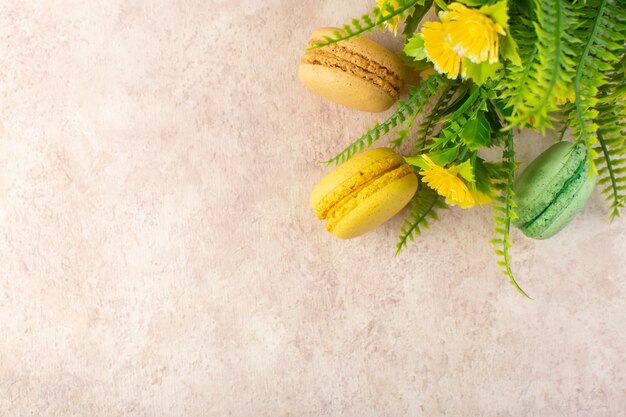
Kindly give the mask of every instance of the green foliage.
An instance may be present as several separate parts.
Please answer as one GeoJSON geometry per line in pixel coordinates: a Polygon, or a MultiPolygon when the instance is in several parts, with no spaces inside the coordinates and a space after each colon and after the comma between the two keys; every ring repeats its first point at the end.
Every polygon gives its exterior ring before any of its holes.
{"type": "MultiPolygon", "coordinates": [[[[542,0],[536,2],[536,19],[533,23],[535,28],[537,53],[533,56],[531,61],[525,61],[524,70],[512,72],[514,78],[509,80],[508,89],[513,89],[507,94],[516,98],[508,105],[513,107],[512,114],[509,118],[510,127],[518,126],[522,127],[530,126],[544,130],[552,125],[554,118],[550,113],[557,110],[560,103],[564,102],[572,90],[572,75],[575,64],[573,45],[579,41],[571,35],[570,31],[575,23],[573,16],[565,0],[542,0]]],[[[514,36],[527,29],[523,27],[511,27],[511,32],[514,36]]]]}
{"type": "Polygon", "coordinates": [[[495,188],[499,193],[495,198],[492,204],[494,212],[494,220],[495,224],[494,229],[496,236],[491,242],[495,248],[496,255],[501,259],[498,263],[502,268],[503,273],[508,277],[510,282],[520,293],[529,298],[528,294],[522,290],[516,281],[511,270],[509,249],[511,248],[510,237],[510,233],[511,221],[516,218],[513,185],[513,179],[515,171],[517,167],[515,160],[514,142],[512,132],[508,130],[505,134],[501,168],[494,176],[496,179],[495,188]]]}
{"type": "Polygon", "coordinates": [[[430,112],[425,117],[418,130],[415,142],[415,151],[421,151],[429,142],[436,126],[441,119],[454,111],[454,104],[451,104],[453,97],[457,94],[458,90],[455,85],[448,84],[444,89],[430,112]]]}
{"type": "Polygon", "coordinates": [[[341,30],[336,30],[333,35],[325,37],[325,40],[315,43],[310,49],[318,48],[352,38],[360,35],[365,32],[371,32],[375,29],[384,30],[384,25],[397,17],[401,17],[407,14],[414,13],[414,7],[421,5],[424,6],[425,0],[396,0],[395,2],[389,1],[385,2],[382,8],[376,6],[367,14],[362,15],[360,19],[352,19],[351,24],[344,24],[341,30]]]}
{"type": "Polygon", "coordinates": [[[597,108],[599,101],[599,88],[607,83],[607,76],[620,61],[620,56],[626,40],[626,14],[621,6],[610,0],[588,0],[586,5],[578,4],[573,6],[573,12],[579,23],[574,33],[583,42],[577,55],[577,64],[574,79],[574,89],[575,95],[574,104],[568,107],[569,124],[572,128],[572,132],[577,141],[585,143],[593,164],[598,156],[594,146],[597,142],[596,132],[599,125],[595,122],[600,113],[597,108]]]}
{"type": "Polygon", "coordinates": [[[598,142],[595,146],[595,152],[598,156],[595,161],[599,176],[598,185],[610,204],[610,216],[611,220],[620,215],[620,210],[626,206],[626,82],[624,78],[624,66],[619,62],[611,73],[610,82],[600,88],[598,105],[595,107],[598,114],[594,122],[599,126],[596,133],[598,142]]]}
{"type": "Polygon", "coordinates": [[[396,255],[400,253],[402,249],[408,245],[408,241],[414,242],[415,236],[419,236],[422,232],[422,228],[429,228],[428,220],[431,219],[437,220],[438,218],[436,211],[437,208],[443,209],[447,208],[446,204],[442,201],[438,194],[427,186],[422,185],[413,198],[411,204],[408,214],[403,223],[400,236],[396,248],[396,255]]]}
{"type": "Polygon", "coordinates": [[[416,30],[420,22],[425,15],[431,8],[433,4],[433,0],[424,0],[423,4],[419,5],[416,5],[411,15],[406,19],[404,28],[403,33],[407,38],[411,36],[416,30]]]}
{"type": "Polygon", "coordinates": [[[402,145],[409,137],[411,133],[411,129],[419,113],[414,111],[411,115],[402,122],[403,129],[398,129],[396,132],[396,138],[390,142],[392,148],[398,150],[402,145]]]}
{"type": "Polygon", "coordinates": [[[485,115],[485,111],[479,111],[474,118],[468,120],[463,126],[459,133],[460,137],[469,149],[473,151],[480,149],[482,147],[489,146],[491,142],[491,133],[492,135],[491,127],[485,115]]]}
{"type": "Polygon", "coordinates": [[[472,80],[478,85],[482,85],[489,79],[494,77],[498,69],[500,69],[502,65],[499,63],[490,63],[486,61],[478,64],[471,62],[468,58],[463,58],[463,64],[462,64],[465,69],[465,77],[472,80]]]}
{"type": "Polygon", "coordinates": [[[487,109],[487,103],[493,91],[493,85],[490,84],[479,88],[475,88],[472,92],[459,107],[447,119],[441,130],[437,136],[428,147],[429,150],[440,150],[460,143],[469,144],[464,141],[464,137],[461,132],[470,121],[477,119],[479,114],[487,109]]]}
{"type": "MultiPolygon", "coordinates": [[[[507,35],[500,35],[499,63],[473,63],[462,56],[465,80],[451,80],[440,74],[431,77],[418,87],[409,87],[409,99],[398,102],[395,112],[385,121],[372,128],[326,163],[342,163],[398,126],[392,145],[396,149],[412,140],[416,153],[404,159],[418,171],[436,169],[463,180],[479,204],[492,199],[496,237],[491,240],[503,272],[520,293],[530,298],[516,282],[511,268],[510,233],[512,220],[516,218],[513,184],[516,169],[513,127],[532,127],[544,131],[561,124],[560,141],[568,130],[577,142],[585,144],[593,166],[592,173],[598,173],[598,186],[609,202],[612,221],[626,206],[626,10],[623,0],[457,0],[480,11],[502,27],[507,35]],[[502,159],[498,162],[485,161],[478,156],[480,149],[495,146],[502,147],[502,159]],[[419,127],[414,129],[418,114],[424,114],[419,127]]],[[[388,1],[382,5],[313,47],[318,47],[349,38],[396,21],[398,16],[404,23],[405,45],[399,57],[416,72],[433,66],[426,54],[423,35],[416,30],[424,14],[435,4],[438,10],[446,10],[451,0],[388,1]]],[[[461,203],[441,188],[442,196],[422,182],[413,200],[396,247],[397,254],[428,226],[428,221],[437,218],[436,209],[447,207],[445,201],[461,203]]]]}
{"type": "Polygon", "coordinates": [[[485,162],[482,158],[476,156],[473,164],[474,170],[475,184],[476,192],[480,192],[493,199],[493,192],[492,185],[493,181],[491,169],[489,168],[490,164],[485,162]]]}
{"type": "Polygon", "coordinates": [[[404,47],[403,52],[408,56],[412,58],[416,61],[418,61],[426,59],[426,54],[424,48],[424,39],[422,35],[418,34],[407,41],[404,47]]]}
{"type": "Polygon", "coordinates": [[[503,58],[511,62],[515,65],[521,65],[521,59],[518,52],[518,47],[514,37],[510,33],[509,23],[508,0],[501,0],[496,2],[492,1],[482,1],[481,3],[480,12],[490,17],[494,22],[502,27],[506,35],[500,38],[500,53],[503,58]]]}
{"type": "Polygon", "coordinates": [[[445,81],[443,77],[439,75],[434,75],[417,87],[409,87],[409,91],[410,97],[405,101],[400,101],[397,106],[393,114],[385,121],[380,125],[377,121],[373,128],[367,130],[363,135],[332,158],[325,162],[327,164],[339,164],[344,162],[365,148],[371,146],[375,141],[379,140],[382,135],[386,134],[400,123],[429,104],[430,98],[438,93],[440,86],[444,85],[445,81]]]}
{"type": "Polygon", "coordinates": [[[508,65],[504,67],[504,80],[499,84],[500,98],[505,104],[509,112],[513,109],[517,108],[522,99],[522,95],[519,94],[520,90],[531,81],[531,73],[532,63],[536,62],[538,52],[537,41],[534,29],[531,22],[518,14],[511,15],[511,24],[512,36],[514,36],[517,42],[521,59],[526,65],[520,66],[508,65]]]}

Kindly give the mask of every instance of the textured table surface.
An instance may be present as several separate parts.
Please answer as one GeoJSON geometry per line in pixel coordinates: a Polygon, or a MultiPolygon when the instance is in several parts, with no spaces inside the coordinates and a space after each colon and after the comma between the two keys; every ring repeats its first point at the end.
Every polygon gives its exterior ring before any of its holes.
{"type": "MultiPolygon", "coordinates": [[[[446,211],[424,236],[397,258],[392,255],[402,216],[361,238],[342,242],[327,234],[308,206],[309,190],[328,171],[317,162],[333,155],[379,116],[344,109],[309,94],[296,80],[297,63],[310,31],[319,26],[336,25],[364,12],[373,2],[356,1],[217,0],[201,1],[9,1],[0,4],[0,416],[538,416],[622,416],[626,407],[626,219],[608,223],[606,205],[598,192],[568,228],[549,241],[531,241],[514,231],[513,265],[519,280],[535,300],[524,300],[502,277],[488,241],[492,228],[490,208],[446,211]]],[[[526,163],[555,138],[516,131],[520,163],[526,163]]],[[[390,34],[374,36],[392,49],[400,45],[390,34]]]]}

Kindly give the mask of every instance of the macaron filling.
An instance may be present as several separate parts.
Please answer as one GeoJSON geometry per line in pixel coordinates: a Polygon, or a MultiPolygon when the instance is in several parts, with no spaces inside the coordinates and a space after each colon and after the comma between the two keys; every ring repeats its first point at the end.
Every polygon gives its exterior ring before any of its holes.
{"type": "MultiPolygon", "coordinates": [[[[588,180],[588,158],[586,157],[581,159],[572,157],[568,161],[580,161],[573,172],[563,175],[566,179],[555,193],[553,199],[543,206],[538,206],[538,211],[530,217],[520,218],[520,228],[527,234],[533,236],[538,236],[552,224],[565,210],[588,180]]],[[[564,170],[569,170],[566,163],[564,170]]],[[[571,152],[576,152],[576,148],[571,152]]]]}
{"type": "Polygon", "coordinates": [[[404,164],[396,168],[382,174],[364,184],[360,187],[354,190],[330,209],[326,218],[326,229],[332,232],[336,225],[349,213],[358,206],[359,202],[363,201],[393,182],[408,175],[413,174],[413,169],[409,164],[404,164]]]}
{"type": "Polygon", "coordinates": [[[320,219],[324,219],[328,217],[329,212],[335,208],[345,198],[380,176],[399,167],[404,164],[404,160],[398,155],[394,154],[377,160],[365,167],[336,186],[329,192],[315,205],[314,209],[316,216],[320,219]]]}
{"type": "MultiPolygon", "coordinates": [[[[401,84],[399,76],[390,69],[380,64],[361,54],[355,52],[344,46],[336,44],[332,44],[321,48],[309,51],[302,56],[301,61],[302,64],[316,65],[335,68],[371,82],[395,99],[398,98],[401,84]]],[[[309,45],[313,46],[316,41],[311,41],[309,45]]]]}

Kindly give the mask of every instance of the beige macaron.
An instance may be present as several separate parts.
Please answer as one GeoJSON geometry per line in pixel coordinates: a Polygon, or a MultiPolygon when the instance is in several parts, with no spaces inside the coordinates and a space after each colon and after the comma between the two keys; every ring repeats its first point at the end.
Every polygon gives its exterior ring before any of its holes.
{"type": "Polygon", "coordinates": [[[332,171],[317,184],[310,197],[310,203],[317,217],[322,220],[326,220],[326,229],[339,238],[353,238],[369,231],[387,221],[401,210],[413,198],[418,186],[418,180],[412,167],[406,163],[402,156],[387,148],[377,148],[362,153],[349,160],[332,171]]]}
{"type": "Polygon", "coordinates": [[[359,36],[318,48],[311,48],[318,42],[324,41],[325,37],[334,37],[336,31],[341,30],[334,28],[322,28],[314,31],[309,40],[309,49],[301,58],[299,68],[299,78],[304,85],[313,92],[334,102],[359,110],[370,112],[379,112],[387,110],[398,98],[405,74],[405,70],[401,61],[392,53],[372,40],[359,36]]]}

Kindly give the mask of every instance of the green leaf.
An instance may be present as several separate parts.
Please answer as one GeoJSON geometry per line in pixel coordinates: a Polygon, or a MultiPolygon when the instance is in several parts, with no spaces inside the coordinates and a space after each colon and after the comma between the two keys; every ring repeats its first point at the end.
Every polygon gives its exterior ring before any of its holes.
{"type": "Polygon", "coordinates": [[[416,155],[418,156],[414,156],[406,157],[404,158],[406,162],[410,165],[414,166],[423,170],[428,169],[428,166],[426,162],[421,156],[422,155],[416,155]]]}
{"type": "Polygon", "coordinates": [[[455,160],[459,152],[459,146],[449,148],[439,151],[431,152],[426,155],[436,164],[443,167],[449,164],[455,160]]]}
{"type": "Polygon", "coordinates": [[[428,68],[432,68],[432,63],[425,60],[416,60],[416,58],[407,55],[404,51],[399,51],[397,55],[405,66],[412,68],[417,72],[419,72],[428,68]]]}
{"type": "Polygon", "coordinates": [[[459,0],[460,2],[468,6],[478,6],[487,4],[492,0],[459,0]]]}
{"type": "Polygon", "coordinates": [[[508,30],[508,22],[509,18],[508,11],[508,0],[502,0],[498,2],[490,5],[485,5],[480,8],[479,11],[484,14],[490,17],[496,24],[500,25],[503,29],[508,30]]]}
{"type": "Polygon", "coordinates": [[[417,34],[408,41],[404,47],[403,51],[407,55],[414,58],[417,61],[426,59],[426,56],[424,48],[424,40],[422,34],[417,34]]]}
{"type": "Polygon", "coordinates": [[[479,112],[475,118],[468,120],[461,130],[460,135],[463,141],[468,147],[469,149],[474,151],[491,144],[491,133],[492,135],[491,127],[483,112],[479,112]]]}
{"type": "Polygon", "coordinates": [[[492,205],[494,209],[494,231],[497,237],[491,240],[496,254],[500,260],[496,263],[502,267],[502,272],[509,278],[509,282],[523,295],[528,298],[532,298],[518,285],[511,270],[509,248],[511,247],[510,238],[510,234],[511,220],[515,218],[515,209],[513,185],[513,178],[517,165],[515,162],[514,142],[512,132],[509,130],[500,134],[504,136],[502,139],[504,146],[501,166],[503,170],[498,170],[500,175],[496,180],[496,188],[500,191],[500,195],[495,198],[492,205]]]}
{"type": "Polygon", "coordinates": [[[417,27],[427,12],[432,8],[433,0],[425,0],[423,5],[416,5],[412,14],[406,19],[403,34],[408,38],[416,31],[417,27]]]}
{"type": "Polygon", "coordinates": [[[407,246],[409,240],[414,242],[415,236],[421,235],[423,228],[428,228],[428,219],[437,220],[438,218],[435,209],[439,208],[442,209],[448,207],[441,200],[437,193],[428,187],[422,186],[417,192],[413,198],[407,217],[404,221],[401,230],[401,234],[398,242],[396,246],[396,256],[400,253],[403,248],[407,246]]]}
{"type": "Polygon", "coordinates": [[[468,58],[463,58],[463,64],[464,72],[462,73],[462,77],[472,79],[476,84],[481,85],[485,83],[488,79],[494,77],[497,71],[502,65],[500,62],[490,63],[487,61],[478,64],[471,62],[468,58]]]}
{"type": "Polygon", "coordinates": [[[333,164],[337,165],[344,162],[349,159],[357,153],[370,146],[384,135],[390,132],[390,130],[409,118],[408,116],[418,112],[424,107],[430,103],[430,99],[439,92],[439,88],[446,82],[441,75],[437,74],[432,76],[427,80],[421,83],[419,87],[408,86],[410,97],[404,102],[399,102],[393,114],[386,120],[382,124],[377,122],[373,127],[367,130],[364,134],[333,157],[325,162],[328,165],[333,164]]]}
{"type": "Polygon", "coordinates": [[[342,25],[342,30],[335,31],[332,36],[328,36],[323,40],[316,42],[308,48],[313,49],[318,48],[343,41],[358,36],[366,32],[370,32],[376,29],[383,31],[386,23],[391,22],[394,18],[399,17],[401,18],[411,11],[417,4],[423,4],[425,0],[396,0],[393,2],[388,2],[381,8],[377,6],[373,7],[369,13],[364,15],[359,19],[352,19],[351,24],[346,24],[342,25]]]}
{"type": "Polygon", "coordinates": [[[620,102],[619,96],[612,99],[609,108],[600,103],[601,89],[614,81],[608,79],[608,74],[615,74],[614,68],[620,64],[620,60],[626,40],[626,15],[613,0],[590,0],[586,6],[578,5],[573,5],[572,10],[579,23],[573,32],[576,37],[582,40],[580,52],[576,57],[578,61],[574,78],[574,104],[565,106],[569,117],[568,123],[577,141],[585,144],[591,160],[591,173],[596,171],[595,161],[598,155],[596,145],[598,141],[597,132],[599,126],[604,126],[603,116],[599,117],[599,113],[614,113],[612,109],[619,110],[620,102]],[[610,28],[617,28],[616,32],[610,28]]]}
{"type": "Polygon", "coordinates": [[[518,51],[518,46],[515,40],[511,34],[507,31],[507,35],[503,37],[500,37],[500,52],[502,56],[506,59],[510,61],[514,64],[519,66],[522,65],[521,58],[518,51]]]}
{"type": "Polygon", "coordinates": [[[415,150],[421,152],[433,140],[432,135],[436,126],[440,122],[442,118],[454,112],[457,107],[455,107],[457,103],[451,103],[454,97],[462,98],[466,96],[467,90],[463,89],[459,93],[458,85],[450,83],[445,86],[437,101],[430,111],[423,120],[417,132],[417,136],[415,142],[415,150]]]}
{"type": "Polygon", "coordinates": [[[482,158],[476,157],[474,164],[474,170],[475,184],[477,191],[478,191],[490,197],[493,197],[492,179],[486,166],[482,158]]]}
{"type": "Polygon", "coordinates": [[[569,95],[572,90],[572,74],[574,70],[574,47],[579,41],[569,31],[578,23],[573,15],[570,2],[563,0],[544,0],[535,2],[535,11],[536,17],[531,26],[521,18],[516,24],[522,37],[534,26],[535,41],[528,45],[529,57],[523,60],[524,64],[520,69],[510,71],[507,86],[510,90],[502,93],[510,97],[508,106],[513,106],[512,116],[508,118],[509,124],[508,128],[531,126],[543,130],[552,127],[552,123],[555,119],[554,113],[569,95]]]}
{"type": "MultiPolygon", "coordinates": [[[[449,164],[455,160],[457,156],[460,148],[456,146],[439,151],[427,153],[426,156],[432,160],[435,164],[443,167],[449,164]]],[[[407,163],[413,166],[417,167],[421,170],[428,170],[431,168],[424,158],[420,155],[417,155],[404,158],[407,163]]]]}
{"type": "Polygon", "coordinates": [[[475,183],[474,168],[470,159],[468,159],[461,163],[462,164],[453,165],[447,168],[450,173],[461,175],[460,176],[470,183],[475,183]]]}

